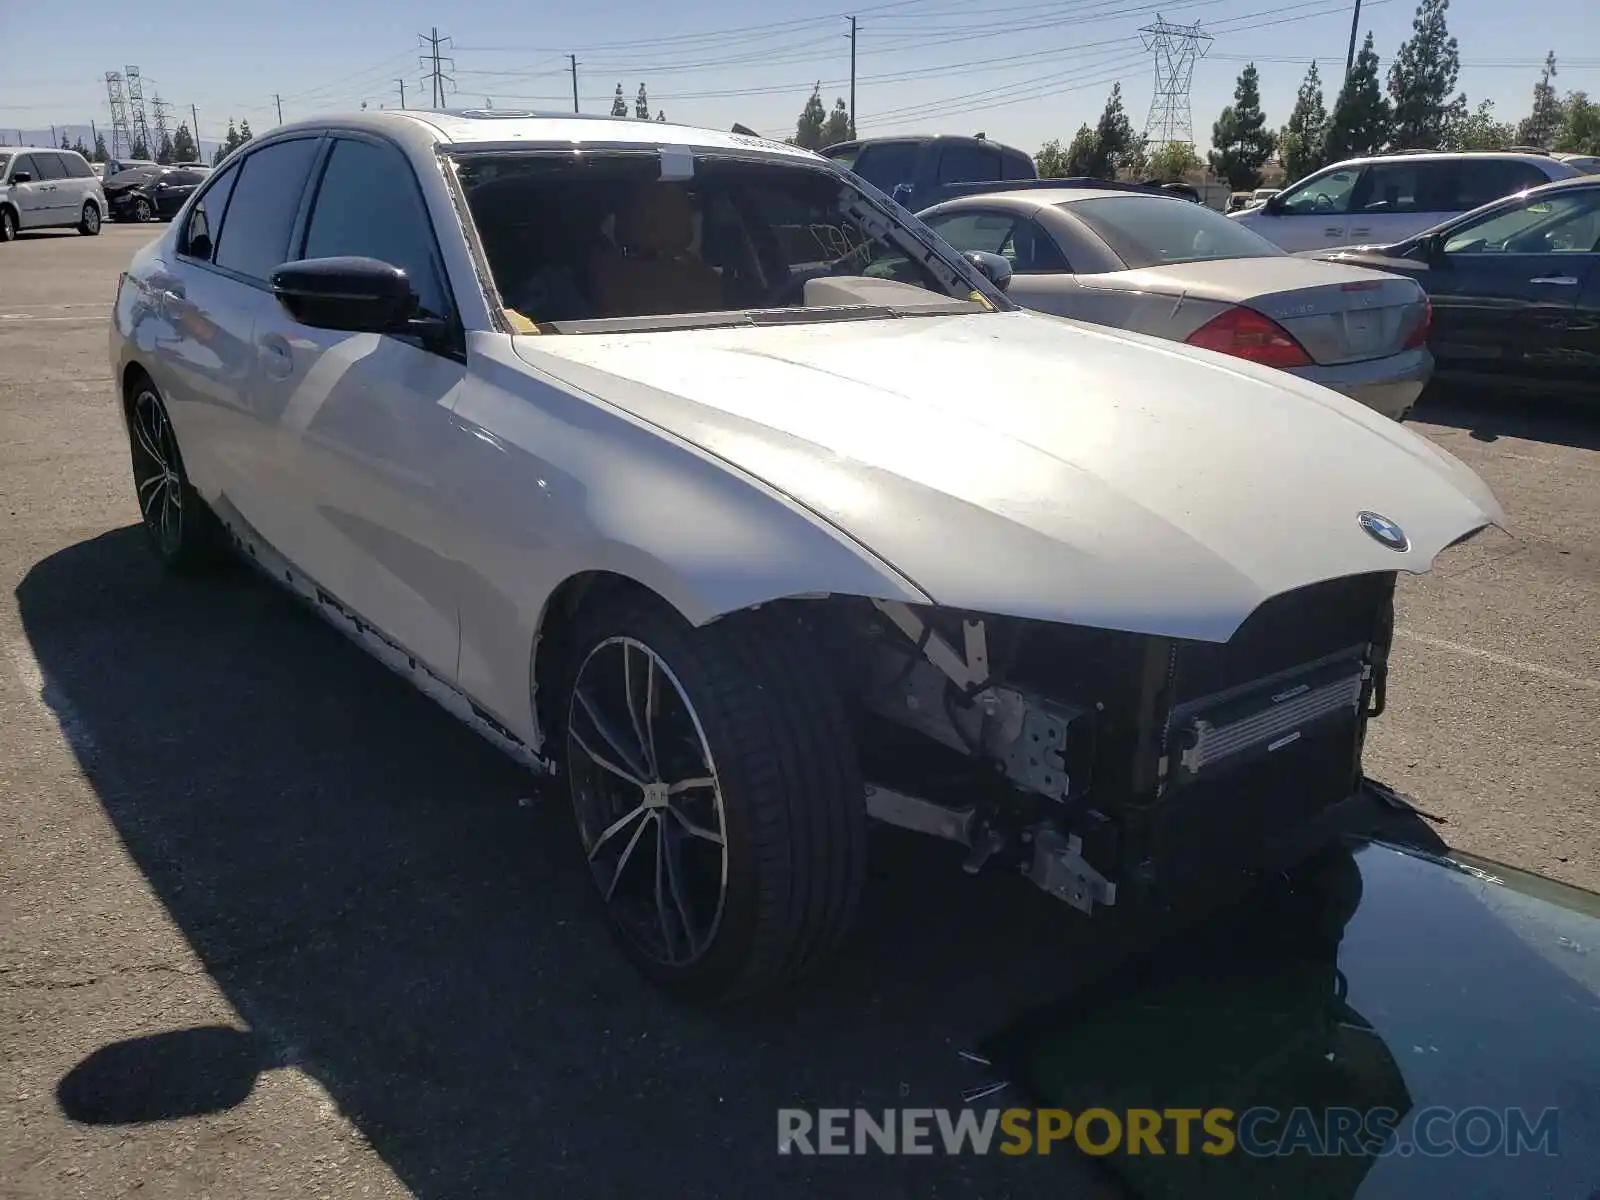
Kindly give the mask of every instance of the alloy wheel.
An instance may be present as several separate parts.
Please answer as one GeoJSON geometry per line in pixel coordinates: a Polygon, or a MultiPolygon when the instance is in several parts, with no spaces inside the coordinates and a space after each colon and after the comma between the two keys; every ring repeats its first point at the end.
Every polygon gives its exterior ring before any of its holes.
{"type": "Polygon", "coordinates": [[[134,475],[137,498],[146,528],[165,557],[175,556],[182,546],[183,532],[182,494],[183,482],[176,441],[164,407],[154,392],[147,389],[139,392],[133,403],[131,424],[134,447],[134,475]]]}
{"type": "Polygon", "coordinates": [[[585,658],[571,689],[567,719],[567,764],[580,837],[593,875],[615,925],[641,955],[662,966],[683,969],[706,954],[721,924],[728,879],[727,830],[722,792],[701,722],[676,676],[658,655],[639,640],[618,636],[601,641],[585,658]]]}
{"type": "Polygon", "coordinates": [[[15,219],[9,209],[0,209],[0,243],[12,241],[16,235],[16,226],[15,219]]]}
{"type": "Polygon", "coordinates": [[[141,197],[134,201],[134,216],[136,221],[143,222],[149,221],[152,216],[152,208],[148,201],[141,197]]]}
{"type": "Polygon", "coordinates": [[[86,231],[91,235],[99,233],[101,222],[98,207],[92,204],[87,204],[84,209],[83,216],[83,224],[86,231]]]}

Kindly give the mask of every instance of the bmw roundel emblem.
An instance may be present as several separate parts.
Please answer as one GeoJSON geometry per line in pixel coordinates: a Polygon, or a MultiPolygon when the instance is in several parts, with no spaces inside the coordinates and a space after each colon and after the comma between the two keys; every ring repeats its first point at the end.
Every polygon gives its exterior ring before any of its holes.
{"type": "Polygon", "coordinates": [[[1404,552],[1410,549],[1409,538],[1397,524],[1381,514],[1369,511],[1361,511],[1358,515],[1358,522],[1364,531],[1375,540],[1389,549],[1399,552],[1404,552]]]}

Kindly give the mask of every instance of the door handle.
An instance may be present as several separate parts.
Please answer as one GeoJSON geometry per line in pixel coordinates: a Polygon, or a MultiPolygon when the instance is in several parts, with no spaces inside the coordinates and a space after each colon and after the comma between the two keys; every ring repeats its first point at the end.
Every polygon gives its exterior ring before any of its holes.
{"type": "Polygon", "coordinates": [[[1344,233],[1344,229],[1341,227],[1326,227],[1324,231],[1325,236],[1339,236],[1344,233]]]}
{"type": "Polygon", "coordinates": [[[262,339],[260,346],[264,369],[270,378],[282,380],[288,377],[293,372],[293,359],[289,344],[281,335],[271,334],[262,339]]]}
{"type": "Polygon", "coordinates": [[[1547,276],[1531,278],[1528,282],[1532,284],[1544,284],[1560,286],[1576,286],[1579,281],[1575,276],[1547,276]]]}

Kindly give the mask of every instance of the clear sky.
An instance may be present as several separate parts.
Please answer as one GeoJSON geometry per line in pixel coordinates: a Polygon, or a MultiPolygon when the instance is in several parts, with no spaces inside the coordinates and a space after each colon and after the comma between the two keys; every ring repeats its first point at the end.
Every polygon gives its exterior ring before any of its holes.
{"type": "MultiPolygon", "coordinates": [[[[848,0],[769,0],[766,6],[723,0],[538,4],[491,0],[456,5],[409,0],[271,0],[267,3],[170,0],[130,7],[125,0],[75,0],[69,5],[0,0],[0,40],[8,64],[0,77],[0,137],[48,142],[50,124],[88,133],[88,123],[109,126],[105,72],[139,67],[147,104],[156,94],[173,106],[172,127],[196,107],[203,142],[219,139],[229,117],[247,119],[258,134],[277,122],[276,92],[287,120],[361,105],[398,107],[404,78],[408,105],[428,104],[417,34],[438,27],[454,82],[449,105],[571,109],[567,54],[576,53],[582,110],[606,112],[618,81],[631,102],[640,82],[669,119],[726,128],[737,121],[769,134],[789,133],[812,85],[820,80],[826,102],[847,94],[850,64],[848,0]]],[[[1320,59],[1330,102],[1343,66],[1350,25],[1348,0],[869,0],[852,9],[859,20],[857,108],[860,134],[977,131],[1032,151],[1050,137],[1069,138],[1081,121],[1093,123],[1113,82],[1120,80],[1130,117],[1142,128],[1151,103],[1155,71],[1137,31],[1160,15],[1175,23],[1199,22],[1215,38],[1193,73],[1194,138],[1201,149],[1246,60],[1258,63],[1269,123],[1282,124],[1309,60],[1320,59]]],[[[1600,0],[1453,0],[1448,17],[1463,60],[1460,85],[1472,102],[1492,98],[1503,121],[1525,116],[1544,55],[1552,47],[1560,57],[1559,87],[1600,93],[1600,0]]],[[[1372,31],[1385,66],[1409,31],[1415,0],[1363,0],[1362,29],[1372,31]]]]}

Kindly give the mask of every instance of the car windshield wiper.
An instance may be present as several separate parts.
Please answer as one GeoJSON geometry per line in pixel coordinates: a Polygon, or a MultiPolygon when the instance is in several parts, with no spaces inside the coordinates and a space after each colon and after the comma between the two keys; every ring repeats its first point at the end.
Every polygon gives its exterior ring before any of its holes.
{"type": "Polygon", "coordinates": [[[912,306],[850,305],[740,310],[730,312],[606,318],[546,323],[545,328],[559,334],[595,334],[745,327],[768,327],[831,322],[964,314],[981,308],[971,301],[950,299],[942,303],[912,306]]]}

